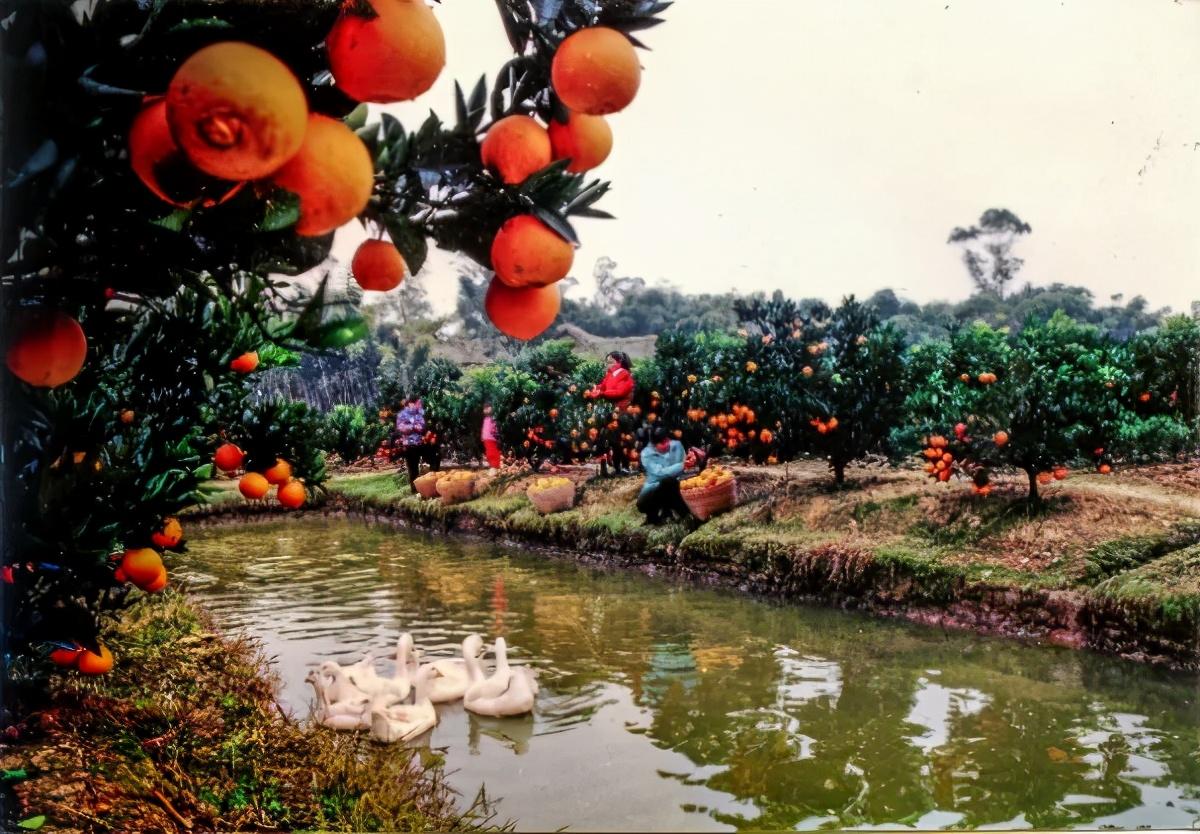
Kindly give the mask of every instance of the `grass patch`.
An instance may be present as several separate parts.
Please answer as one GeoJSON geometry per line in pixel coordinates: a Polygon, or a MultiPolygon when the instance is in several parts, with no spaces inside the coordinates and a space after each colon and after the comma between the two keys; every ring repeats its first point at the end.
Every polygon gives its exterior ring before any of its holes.
{"type": "Polygon", "coordinates": [[[1148,615],[1170,624],[1193,628],[1200,623],[1200,545],[1192,545],[1110,578],[1099,584],[1094,590],[1097,597],[1121,608],[1136,608],[1148,615]]]}
{"type": "Polygon", "coordinates": [[[354,499],[376,506],[382,506],[396,502],[403,498],[411,496],[407,475],[393,472],[383,472],[358,475],[339,476],[329,479],[324,486],[328,492],[354,499]]]}
{"type": "MultiPolygon", "coordinates": [[[[268,667],[253,643],[218,636],[182,596],[170,592],[137,602],[110,627],[104,637],[118,661],[112,674],[99,679],[52,675],[48,709],[43,701],[25,725],[31,729],[21,744],[8,746],[4,766],[27,766],[31,777],[14,787],[28,807],[46,815],[53,827],[89,830],[225,830],[300,829],[336,831],[477,829],[488,821],[481,797],[465,815],[456,811],[436,756],[371,745],[360,737],[319,729],[307,731],[278,711],[268,667]]],[[[27,680],[31,692],[44,691],[45,680],[27,680]]]]}
{"type": "Polygon", "coordinates": [[[1102,543],[1088,551],[1085,557],[1085,571],[1081,581],[1088,585],[1093,585],[1123,572],[1132,570],[1175,551],[1200,543],[1200,522],[1191,521],[1177,524],[1170,530],[1158,535],[1129,536],[1102,543]]]}

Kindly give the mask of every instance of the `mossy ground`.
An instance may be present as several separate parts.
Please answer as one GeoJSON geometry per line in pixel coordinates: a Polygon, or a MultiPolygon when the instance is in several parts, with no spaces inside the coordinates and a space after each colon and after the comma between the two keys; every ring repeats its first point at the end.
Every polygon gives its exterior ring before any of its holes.
{"type": "Polygon", "coordinates": [[[116,619],[103,638],[118,660],[113,672],[98,679],[51,672],[47,682],[45,666],[29,666],[15,684],[39,695],[30,701],[16,741],[6,744],[1,764],[28,776],[14,785],[19,817],[45,815],[47,830],[121,831],[200,830],[450,830],[476,827],[484,818],[455,811],[452,794],[441,780],[439,761],[431,754],[409,756],[321,728],[306,730],[278,710],[270,671],[253,643],[217,635],[185,598],[169,592],[140,600],[116,619]]]}

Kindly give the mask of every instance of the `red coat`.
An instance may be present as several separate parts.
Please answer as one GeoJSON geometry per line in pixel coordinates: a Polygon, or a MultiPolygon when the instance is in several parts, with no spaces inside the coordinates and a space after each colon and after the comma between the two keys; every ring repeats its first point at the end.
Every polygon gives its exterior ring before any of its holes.
{"type": "Polygon", "coordinates": [[[631,404],[634,387],[634,380],[630,371],[618,365],[607,371],[601,383],[593,389],[594,396],[606,399],[619,408],[626,408],[631,404]]]}

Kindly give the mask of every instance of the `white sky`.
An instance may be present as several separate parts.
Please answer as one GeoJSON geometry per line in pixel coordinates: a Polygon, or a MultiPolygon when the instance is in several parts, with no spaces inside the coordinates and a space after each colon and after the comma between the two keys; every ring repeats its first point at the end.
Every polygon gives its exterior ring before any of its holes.
{"type": "MultiPolygon", "coordinates": [[[[575,222],[583,242],[572,273],[589,292],[595,259],[610,256],[619,272],[699,291],[782,289],[792,296],[866,295],[886,285],[917,301],[963,298],[971,289],[957,249],[945,243],[952,226],[973,224],[986,207],[1008,207],[1034,227],[1016,250],[1027,262],[1019,282],[1082,284],[1104,301],[1113,293],[1144,294],[1153,305],[1186,310],[1200,291],[1200,0],[678,0],[659,27],[640,34],[653,51],[641,53],[644,70],[639,98],[625,111],[612,117],[615,151],[596,174],[614,183],[602,204],[617,220],[575,222]]],[[[434,88],[415,103],[389,108],[412,130],[431,108],[452,120],[454,79],[468,89],[484,71],[491,75],[510,56],[493,0],[447,0],[435,9],[447,37],[448,66],[434,88]]],[[[451,298],[457,281],[449,258],[433,257],[424,273],[434,299],[451,298]]],[[[346,260],[361,236],[357,228],[343,231],[334,252],[346,260]]]]}

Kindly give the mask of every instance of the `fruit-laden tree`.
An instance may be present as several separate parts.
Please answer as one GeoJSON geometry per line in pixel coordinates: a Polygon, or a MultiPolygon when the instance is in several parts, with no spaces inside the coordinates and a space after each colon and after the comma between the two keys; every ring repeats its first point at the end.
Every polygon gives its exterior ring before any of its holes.
{"type": "Polygon", "coordinates": [[[320,448],[337,454],[344,464],[351,464],[365,457],[373,457],[380,445],[389,434],[388,425],[371,412],[361,406],[340,404],[336,406],[324,416],[319,442],[320,448]]]}
{"type": "Polygon", "coordinates": [[[904,345],[902,333],[891,325],[881,325],[874,312],[850,296],[834,311],[825,339],[817,344],[829,346],[810,359],[811,365],[802,367],[801,378],[811,377],[811,394],[818,411],[809,418],[809,447],[812,453],[827,459],[837,484],[845,483],[845,467],[851,462],[871,454],[888,455],[891,427],[900,422],[904,400],[904,345]],[[805,371],[809,367],[814,368],[811,375],[805,371]]]}
{"type": "MultiPolygon", "coordinates": [[[[557,281],[569,271],[575,239],[569,216],[605,216],[594,206],[608,186],[577,173],[602,161],[608,133],[602,118],[632,101],[641,77],[630,32],[654,25],[667,3],[503,0],[498,5],[517,58],[502,68],[490,96],[482,79],[468,98],[459,91],[453,128],[433,116],[411,134],[389,116],[367,126],[365,104],[408,100],[429,89],[444,63],[444,40],[432,9],[421,1],[279,4],[205,2],[65,4],[0,0],[4,59],[3,214],[0,248],[6,354],[4,435],[6,504],[3,561],[15,583],[4,586],[5,634],[20,651],[35,643],[84,643],[92,672],[112,665],[95,643],[97,616],[125,595],[124,579],[159,588],[160,553],[140,547],[149,530],[196,499],[205,458],[215,447],[227,468],[264,467],[243,477],[243,494],[257,498],[274,480],[286,505],[304,503],[305,488],[288,470],[321,476],[309,449],[292,448],[287,468],[276,463],[290,426],[308,419],[295,408],[279,405],[238,413],[248,372],[293,358],[299,347],[340,348],[362,337],[366,329],[356,312],[321,286],[307,295],[285,279],[318,267],[329,253],[333,230],[357,218],[373,232],[351,266],[364,289],[383,290],[422,266],[428,238],[496,270],[485,306],[498,328],[521,339],[544,331],[558,310],[557,281]],[[150,325],[165,335],[159,355],[137,334],[150,325]],[[107,556],[137,547],[136,565],[107,556]],[[249,454],[219,436],[240,437],[249,454]],[[133,410],[132,423],[110,417],[133,410]]],[[[179,537],[151,531],[152,544],[179,537]]]]}
{"type": "Polygon", "coordinates": [[[964,263],[973,282],[981,293],[993,293],[1002,300],[1007,285],[1012,282],[1025,262],[1011,252],[1018,236],[1028,234],[1032,231],[1032,227],[1008,209],[988,209],[981,215],[978,225],[954,228],[949,236],[948,243],[962,245],[964,263]]]}
{"type": "MultiPolygon", "coordinates": [[[[1131,381],[1127,350],[1102,336],[1096,327],[1080,324],[1059,313],[1044,324],[1030,325],[1014,336],[981,324],[955,332],[949,342],[916,347],[909,368],[911,390],[905,405],[911,424],[896,432],[897,449],[907,443],[911,450],[923,438],[926,472],[944,482],[956,472],[970,477],[977,492],[988,493],[990,471],[1001,466],[1015,467],[1027,473],[1030,500],[1039,500],[1039,487],[1067,476],[1066,464],[1082,459],[1094,461],[1102,473],[1110,472],[1113,455],[1134,452],[1143,435],[1163,443],[1163,424],[1144,422],[1127,403],[1123,391],[1131,381]]],[[[1176,433],[1187,428],[1174,421],[1176,433]]]]}

